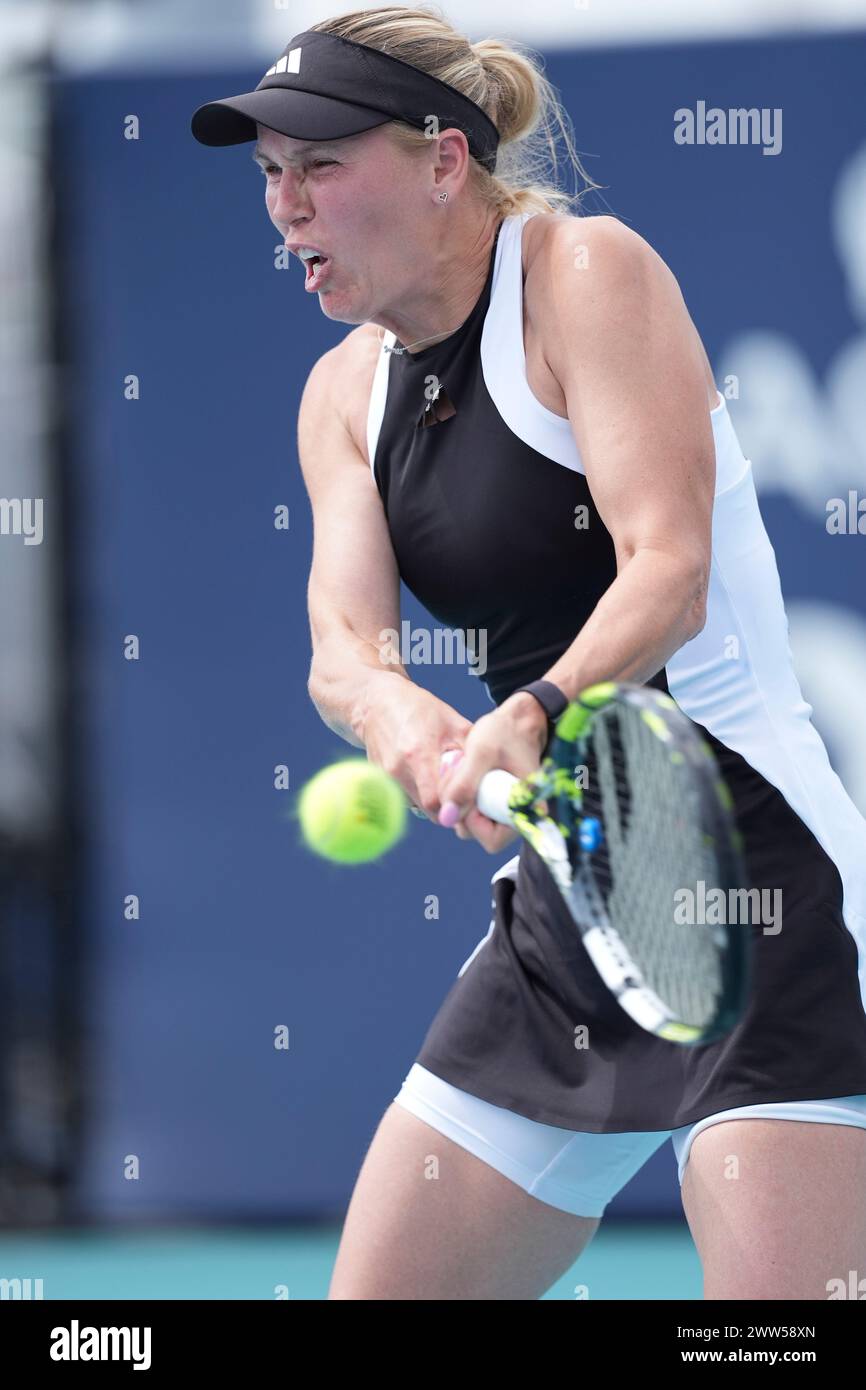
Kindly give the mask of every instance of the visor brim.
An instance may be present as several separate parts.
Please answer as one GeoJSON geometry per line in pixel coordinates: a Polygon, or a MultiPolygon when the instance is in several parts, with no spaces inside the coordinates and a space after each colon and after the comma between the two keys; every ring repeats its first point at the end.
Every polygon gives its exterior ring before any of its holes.
{"type": "Polygon", "coordinates": [[[256,122],[278,133],[302,140],[338,139],[374,128],[396,118],[370,108],[294,89],[275,86],[207,103],[197,109],[191,119],[191,133],[202,145],[225,146],[256,140],[256,122]]]}

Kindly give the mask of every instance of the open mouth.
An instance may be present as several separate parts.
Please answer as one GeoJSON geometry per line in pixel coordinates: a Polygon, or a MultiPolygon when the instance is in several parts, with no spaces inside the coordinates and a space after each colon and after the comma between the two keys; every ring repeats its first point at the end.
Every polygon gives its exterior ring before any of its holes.
{"type": "Polygon", "coordinates": [[[322,268],[329,263],[330,258],[317,255],[305,261],[307,283],[317,277],[322,268]]]}

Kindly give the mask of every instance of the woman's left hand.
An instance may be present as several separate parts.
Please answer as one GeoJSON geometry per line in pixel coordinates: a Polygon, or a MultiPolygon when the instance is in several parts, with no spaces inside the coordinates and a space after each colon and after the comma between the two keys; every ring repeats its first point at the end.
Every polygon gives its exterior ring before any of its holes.
{"type": "Polygon", "coordinates": [[[531,694],[520,691],[474,723],[464,743],[461,758],[450,766],[443,768],[440,784],[441,809],[438,823],[454,829],[460,839],[475,839],[490,853],[498,853],[520,834],[514,827],[501,825],[481,813],[474,804],[480,779],[491,769],[501,768],[523,778],[538,768],[549,734],[547,716],[540,704],[531,694]]]}

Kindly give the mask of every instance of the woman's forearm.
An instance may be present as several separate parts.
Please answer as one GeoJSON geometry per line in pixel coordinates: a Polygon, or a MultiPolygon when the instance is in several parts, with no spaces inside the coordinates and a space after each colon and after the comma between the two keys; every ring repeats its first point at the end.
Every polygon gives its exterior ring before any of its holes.
{"type": "Polygon", "coordinates": [[[608,588],[573,642],[545,675],[571,699],[588,686],[603,680],[627,680],[641,684],[657,673],[683,644],[699,633],[704,625],[707,575],[697,571],[691,562],[665,551],[644,547],[634,553],[608,588]]]}
{"type": "Polygon", "coordinates": [[[311,667],[307,688],[311,699],[324,723],[335,733],[353,746],[365,748],[364,731],[369,710],[380,692],[396,680],[411,680],[402,664],[389,660],[373,645],[351,635],[346,634],[318,641],[311,667]],[[390,684],[383,688],[382,681],[390,684]]]}

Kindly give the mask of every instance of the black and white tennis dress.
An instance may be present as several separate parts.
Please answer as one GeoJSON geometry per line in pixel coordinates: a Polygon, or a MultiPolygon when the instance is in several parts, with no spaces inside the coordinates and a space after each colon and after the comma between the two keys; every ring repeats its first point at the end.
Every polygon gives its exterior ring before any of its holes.
{"type": "MultiPolygon", "coordinates": [[[[666,689],[706,734],[734,797],[751,887],[782,890],[782,926],[775,934],[755,923],[753,989],[745,1016],[725,1039],[696,1049],[658,1039],[637,1026],[598,983],[592,963],[542,862],[527,843],[492,879],[494,918],[430,1025],[416,1063],[463,1092],[547,1125],[594,1133],[672,1130],[734,1106],[866,1094],[866,1018],[862,961],[866,952],[866,824],[831,767],[793,672],[777,566],[760,514],[751,472],[722,396],[711,413],[716,455],[712,567],[705,628],[676,653],[650,684],[666,689]],[[588,1024],[591,1046],[575,1047],[575,1030],[588,1024]]],[[[617,573],[612,541],[593,503],[570,424],[541,405],[527,385],[523,344],[521,235],[528,213],[501,221],[483,293],[461,329],[420,353],[387,354],[396,337],[385,334],[368,411],[368,449],[402,579],[443,626],[487,631],[486,687],[496,705],[522,684],[542,676],[568,647],[617,573]],[[431,377],[455,410],[429,425],[431,377]],[[575,507],[588,507],[589,526],[574,528],[575,507]]]]}

